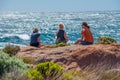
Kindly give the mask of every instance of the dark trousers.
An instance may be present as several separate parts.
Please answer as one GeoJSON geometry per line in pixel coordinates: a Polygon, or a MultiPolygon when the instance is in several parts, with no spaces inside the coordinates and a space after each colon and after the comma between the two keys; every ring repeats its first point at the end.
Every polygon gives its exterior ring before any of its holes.
{"type": "Polygon", "coordinates": [[[30,43],[30,46],[37,47],[39,47],[39,43],[30,43]]]}
{"type": "Polygon", "coordinates": [[[80,44],[85,45],[90,45],[94,43],[92,42],[82,41],[80,44]]]}

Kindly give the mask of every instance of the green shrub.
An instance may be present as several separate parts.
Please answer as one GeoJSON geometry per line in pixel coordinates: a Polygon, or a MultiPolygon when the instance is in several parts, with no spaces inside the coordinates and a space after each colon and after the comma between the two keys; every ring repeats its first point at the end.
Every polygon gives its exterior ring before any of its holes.
{"type": "Polygon", "coordinates": [[[92,74],[90,73],[82,70],[80,71],[75,71],[65,72],[63,75],[63,76],[62,80],[94,80],[96,79],[92,79],[88,78],[89,74],[92,74]]]}
{"type": "Polygon", "coordinates": [[[11,70],[10,72],[6,72],[0,79],[1,80],[28,80],[28,78],[24,75],[26,74],[15,69],[11,70]]]}
{"type": "Polygon", "coordinates": [[[60,47],[69,46],[71,44],[67,44],[63,42],[59,43],[60,44],[50,46],[50,48],[55,48],[60,47]]]}
{"type": "Polygon", "coordinates": [[[44,80],[44,79],[41,75],[37,70],[32,69],[28,72],[27,72],[26,76],[30,79],[35,80],[44,80]]]}
{"type": "Polygon", "coordinates": [[[5,72],[9,72],[14,69],[17,69],[19,71],[23,71],[27,70],[27,66],[23,61],[18,59],[19,58],[11,57],[7,54],[1,51],[0,52],[0,76],[2,76],[5,72]]]}
{"type": "Polygon", "coordinates": [[[114,39],[106,36],[101,36],[103,37],[99,37],[97,43],[104,44],[108,44],[114,43],[118,42],[114,39]]]}
{"type": "Polygon", "coordinates": [[[67,72],[66,74],[65,72],[63,79],[66,80],[74,80],[74,77],[80,73],[77,72],[67,72]]]}
{"type": "Polygon", "coordinates": [[[37,65],[36,69],[33,69],[28,72],[27,73],[27,77],[33,80],[61,80],[60,77],[62,76],[63,72],[63,67],[62,67],[59,65],[52,62],[43,62],[45,63],[41,63],[37,65]]]}
{"type": "Polygon", "coordinates": [[[20,52],[20,48],[21,47],[12,45],[8,44],[10,45],[6,45],[4,49],[3,50],[3,51],[11,56],[16,55],[19,50],[20,52]]]}
{"type": "Polygon", "coordinates": [[[63,73],[63,67],[62,67],[59,65],[52,62],[44,62],[46,63],[41,63],[37,65],[37,71],[39,71],[41,75],[42,75],[45,80],[49,80],[49,78],[52,80],[57,80],[63,73]]]}
{"type": "Polygon", "coordinates": [[[67,44],[62,42],[56,45],[59,47],[67,46],[67,44]]]}

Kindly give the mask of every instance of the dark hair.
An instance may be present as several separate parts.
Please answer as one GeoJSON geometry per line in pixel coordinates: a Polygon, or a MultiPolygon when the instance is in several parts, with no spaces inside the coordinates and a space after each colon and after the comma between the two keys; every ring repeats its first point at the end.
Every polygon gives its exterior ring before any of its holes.
{"type": "Polygon", "coordinates": [[[39,31],[38,28],[34,28],[33,33],[37,33],[39,31]]]}
{"type": "Polygon", "coordinates": [[[82,26],[83,25],[88,28],[90,28],[90,26],[86,23],[88,22],[82,22],[82,26]]]}

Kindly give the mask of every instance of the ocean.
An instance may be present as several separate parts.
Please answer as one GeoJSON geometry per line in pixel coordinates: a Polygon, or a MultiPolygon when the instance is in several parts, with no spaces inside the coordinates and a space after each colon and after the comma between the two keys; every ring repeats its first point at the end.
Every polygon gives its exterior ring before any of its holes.
{"type": "Polygon", "coordinates": [[[58,24],[59,22],[63,22],[65,26],[65,29],[69,38],[69,42],[67,43],[73,44],[77,39],[81,37],[80,33],[81,29],[81,23],[84,21],[89,22],[87,23],[91,26],[91,30],[93,34],[95,42],[97,41],[98,37],[103,36],[108,36],[113,38],[117,40],[117,42],[120,42],[120,11],[97,11],[91,12],[93,11],[89,11],[87,12],[26,12],[4,12],[0,13],[0,48],[2,48],[9,43],[17,45],[29,45],[30,39],[30,35],[32,31],[34,28],[38,28],[40,30],[41,38],[41,43],[46,44],[54,44],[54,42],[55,34],[58,29],[58,24]]]}

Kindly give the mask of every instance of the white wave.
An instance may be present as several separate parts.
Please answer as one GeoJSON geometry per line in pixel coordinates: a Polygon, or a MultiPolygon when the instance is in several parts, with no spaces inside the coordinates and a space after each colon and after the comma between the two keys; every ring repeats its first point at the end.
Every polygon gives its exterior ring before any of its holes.
{"type": "Polygon", "coordinates": [[[12,34],[5,34],[0,37],[1,38],[8,37],[15,36],[12,34]]]}
{"type": "Polygon", "coordinates": [[[4,35],[0,37],[0,38],[9,37],[16,36],[23,40],[29,40],[30,38],[30,36],[26,34],[4,34],[4,35]]]}
{"type": "Polygon", "coordinates": [[[31,38],[26,34],[17,35],[20,36],[18,37],[24,40],[29,40],[31,38]]]}

